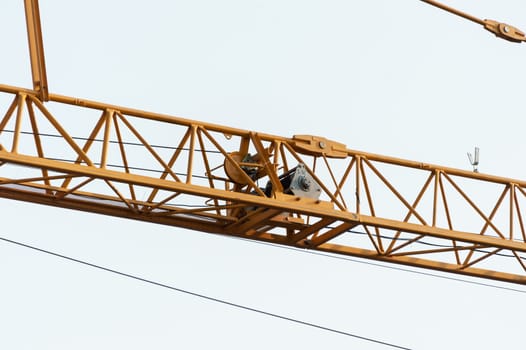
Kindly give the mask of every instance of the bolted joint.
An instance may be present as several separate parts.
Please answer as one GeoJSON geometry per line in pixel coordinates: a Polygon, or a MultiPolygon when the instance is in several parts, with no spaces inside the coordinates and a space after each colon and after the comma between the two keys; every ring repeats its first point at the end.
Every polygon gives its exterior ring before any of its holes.
{"type": "Polygon", "coordinates": [[[519,43],[525,41],[526,41],[526,37],[524,33],[517,28],[510,25],[492,20],[487,20],[487,18],[484,22],[484,28],[489,31],[495,34],[496,36],[508,41],[519,43]]]}

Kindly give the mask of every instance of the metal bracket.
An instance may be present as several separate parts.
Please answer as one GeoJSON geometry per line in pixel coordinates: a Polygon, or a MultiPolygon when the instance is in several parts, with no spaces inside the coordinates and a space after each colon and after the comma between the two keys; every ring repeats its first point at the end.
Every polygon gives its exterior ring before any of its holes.
{"type": "Polygon", "coordinates": [[[341,143],[330,140],[323,137],[308,135],[294,135],[292,141],[291,145],[297,152],[313,156],[325,156],[331,158],[346,158],[348,154],[346,145],[341,143]]]}

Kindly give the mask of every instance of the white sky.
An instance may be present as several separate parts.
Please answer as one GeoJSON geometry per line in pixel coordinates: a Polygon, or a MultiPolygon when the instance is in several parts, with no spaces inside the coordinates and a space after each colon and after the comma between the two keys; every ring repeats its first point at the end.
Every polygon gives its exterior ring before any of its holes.
{"type": "MultiPolygon", "coordinates": [[[[83,1],[40,1],[50,91],[57,93],[279,135],[316,134],[345,143],[349,148],[466,169],[471,169],[465,153],[481,147],[481,172],[523,179],[526,173],[523,163],[526,44],[514,44],[498,39],[474,24],[417,1],[318,1],[235,1],[158,1],[90,0],[83,1]]],[[[526,312],[525,294],[309,254],[202,233],[2,200],[2,236],[177,287],[339,330],[415,349],[523,349],[523,316],[526,312]]],[[[386,347],[206,301],[0,242],[0,349],[247,349],[385,349],[386,347]]],[[[0,10],[1,84],[31,87],[22,0],[3,0],[0,10]]],[[[482,18],[498,19],[526,30],[526,2],[517,0],[450,1],[446,3],[482,18]]],[[[526,290],[518,286],[476,279],[480,282],[526,290]]]]}

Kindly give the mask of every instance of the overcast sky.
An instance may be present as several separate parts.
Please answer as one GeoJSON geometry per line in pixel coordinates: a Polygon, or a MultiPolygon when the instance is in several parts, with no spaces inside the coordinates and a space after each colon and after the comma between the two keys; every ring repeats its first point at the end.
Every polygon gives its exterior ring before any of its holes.
{"type": "MultiPolygon", "coordinates": [[[[501,41],[477,25],[416,0],[336,1],[238,0],[150,1],[99,0],[81,1],[40,1],[50,92],[278,135],[317,134],[346,144],[349,148],[470,170],[466,152],[481,147],[481,172],[525,180],[524,156],[526,45],[501,41]]],[[[523,349],[526,288],[479,279],[463,279],[517,290],[501,289],[374,265],[362,260],[342,260],[230,238],[85,213],[45,207],[1,199],[2,223],[1,236],[197,293],[365,337],[415,349],[523,349]]],[[[350,349],[387,349],[382,345],[227,306],[102,271],[0,241],[0,321],[2,349],[350,349]]],[[[3,0],[0,9],[1,56],[0,84],[32,87],[22,0],[3,0]]],[[[526,2],[517,0],[483,1],[449,0],[447,4],[482,18],[500,20],[526,30],[526,2]]]]}

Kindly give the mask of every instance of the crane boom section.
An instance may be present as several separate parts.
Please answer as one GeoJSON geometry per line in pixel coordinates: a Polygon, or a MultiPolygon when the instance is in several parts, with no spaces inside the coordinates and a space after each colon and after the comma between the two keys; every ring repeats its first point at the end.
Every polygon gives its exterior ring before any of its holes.
{"type": "Polygon", "coordinates": [[[526,234],[522,209],[526,204],[526,182],[352,150],[343,144],[320,136],[302,135],[283,137],[53,94],[45,106],[35,91],[0,84],[0,197],[114,216],[309,249],[522,284],[526,283],[526,234]]]}

